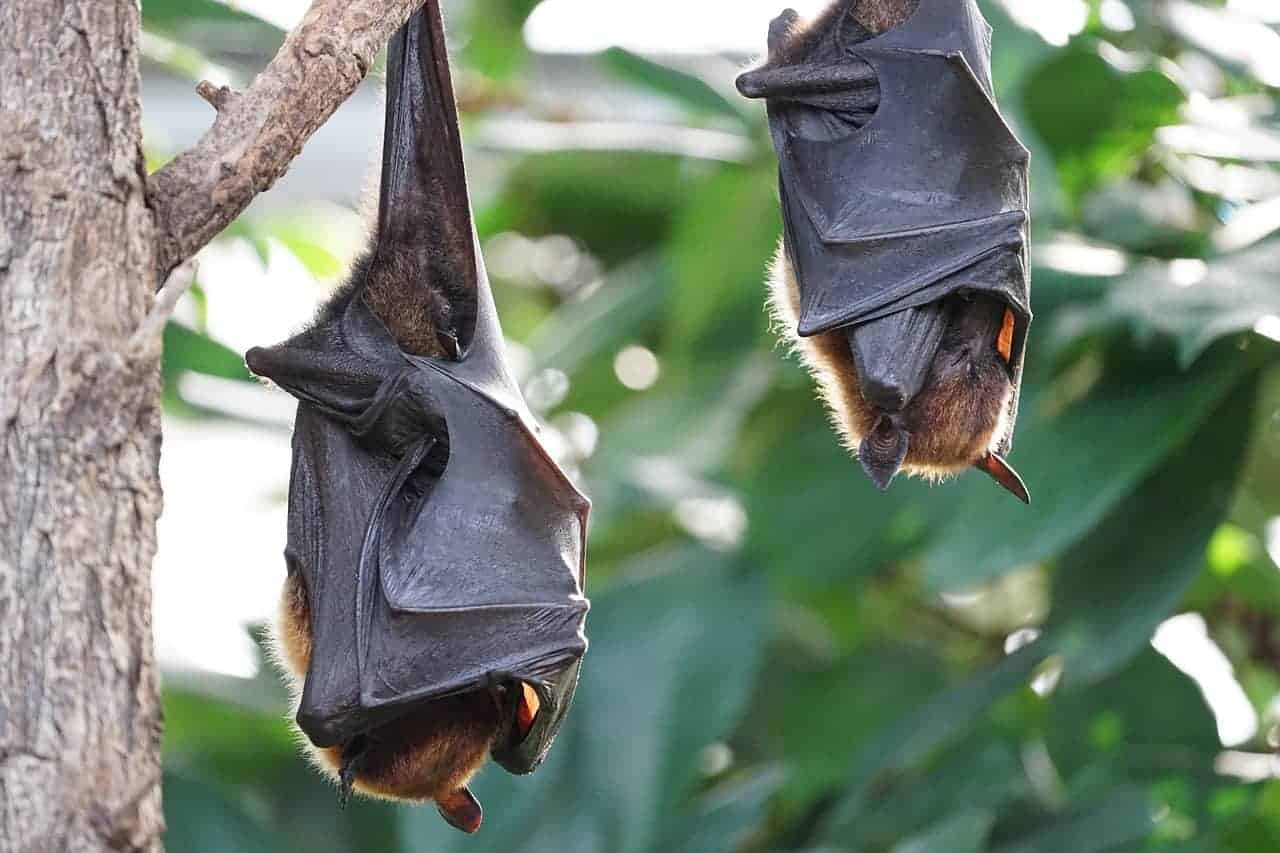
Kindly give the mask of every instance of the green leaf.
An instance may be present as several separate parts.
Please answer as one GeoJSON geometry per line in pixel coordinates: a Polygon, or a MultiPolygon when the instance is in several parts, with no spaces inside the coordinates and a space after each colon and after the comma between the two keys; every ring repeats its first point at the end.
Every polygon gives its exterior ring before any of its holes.
{"type": "MultiPolygon", "coordinates": [[[[645,556],[637,564],[650,579],[625,583],[595,597],[589,623],[592,642],[573,709],[546,764],[534,776],[518,780],[490,767],[474,786],[487,811],[482,833],[488,849],[527,853],[608,850],[623,853],[667,850],[685,843],[666,834],[671,823],[689,810],[689,798],[698,779],[698,756],[702,750],[728,734],[744,709],[756,668],[763,629],[764,589],[724,558],[693,547],[645,556]]],[[[471,850],[469,841],[446,827],[430,809],[404,813],[404,835],[436,853],[471,850]]],[[[758,813],[749,800],[735,814],[752,822],[758,813]]],[[[749,827],[725,828],[724,833],[737,834],[749,827]]]]}
{"type": "Polygon", "coordinates": [[[1123,788],[1112,792],[1103,800],[1091,807],[1073,810],[1048,822],[1021,839],[995,848],[995,853],[1103,853],[1124,844],[1142,839],[1149,835],[1154,824],[1151,806],[1143,793],[1137,789],[1123,788]]]}
{"type": "MultiPolygon", "coordinates": [[[[142,4],[142,26],[147,33],[160,35],[171,43],[175,49],[189,57],[233,49],[238,53],[268,57],[279,45],[285,34],[279,27],[256,15],[242,9],[233,2],[223,3],[216,0],[146,0],[142,4]]],[[[205,77],[194,64],[179,64],[182,72],[195,79],[205,77]]]]}
{"type": "Polygon", "coordinates": [[[1154,140],[1156,129],[1177,120],[1179,108],[1186,98],[1179,86],[1161,71],[1148,67],[1135,67],[1132,58],[1121,59],[1113,47],[1104,54],[1098,46],[1076,38],[1071,46],[1049,58],[1028,77],[1022,89],[1022,108],[1036,134],[1046,143],[1058,164],[1061,180],[1072,199],[1104,180],[1129,174],[1154,140]]]}
{"type": "Polygon", "coordinates": [[[1019,441],[1010,459],[1027,481],[1034,499],[1030,507],[1022,506],[974,475],[968,475],[972,482],[950,487],[955,511],[932,542],[923,562],[927,582],[936,589],[969,589],[1017,567],[1046,560],[1078,541],[1139,485],[1174,448],[1184,443],[1251,368],[1251,361],[1225,345],[1207,356],[1191,371],[1181,372],[1160,355],[1122,349],[1114,353],[1102,378],[1087,397],[1075,405],[1055,406],[1053,391],[1028,388],[1019,425],[1019,441]]]}
{"type": "Polygon", "coordinates": [[[297,849],[254,819],[242,808],[216,788],[166,772],[163,785],[163,800],[166,824],[165,841],[167,849],[189,853],[223,853],[230,850],[239,853],[294,853],[297,849]]]}
{"type": "Polygon", "coordinates": [[[512,78],[525,67],[530,56],[523,37],[523,24],[537,4],[537,0],[476,0],[467,5],[466,25],[469,37],[465,42],[462,52],[467,68],[500,79],[512,78]]]}
{"type": "Polygon", "coordinates": [[[986,811],[962,811],[922,833],[914,836],[893,847],[891,853],[985,853],[987,839],[994,823],[994,815],[986,811]]]}
{"type": "Polygon", "coordinates": [[[735,853],[762,822],[768,800],[781,784],[782,774],[776,771],[762,773],[722,790],[715,791],[701,802],[698,812],[677,824],[668,834],[668,840],[660,843],[656,849],[668,853],[735,853]]]}
{"type": "Polygon", "coordinates": [[[1052,613],[1046,628],[1057,650],[1066,656],[1066,680],[1085,684],[1109,674],[1146,646],[1156,627],[1173,612],[1204,565],[1207,544],[1232,503],[1252,424],[1257,382],[1247,380],[1205,421],[1203,426],[1132,495],[1109,514],[1105,521],[1062,557],[1055,575],[1052,613]]]}
{"type": "Polygon", "coordinates": [[[741,124],[746,124],[746,118],[737,98],[731,101],[704,80],[692,74],[668,65],[661,64],[619,47],[613,47],[603,52],[600,57],[602,64],[620,78],[633,82],[672,99],[696,114],[707,114],[730,118],[741,124]]]}
{"type": "Polygon", "coordinates": [[[776,252],[781,226],[776,201],[776,174],[771,170],[725,167],[703,182],[675,224],[670,247],[675,277],[684,284],[672,296],[668,349],[696,353],[700,362],[729,357],[754,343],[765,331],[766,319],[761,307],[767,266],[776,252]]]}
{"type": "Polygon", "coordinates": [[[165,326],[164,339],[163,371],[167,380],[171,380],[185,371],[190,371],[221,378],[254,381],[247,369],[242,355],[209,337],[173,320],[165,326]]]}
{"type": "Polygon", "coordinates": [[[875,801],[842,842],[849,849],[887,850],[898,839],[931,837],[935,828],[947,825],[952,819],[976,814],[995,814],[1009,811],[1012,803],[1027,800],[1031,792],[1018,750],[1022,745],[1008,742],[999,734],[980,730],[948,750],[943,750],[936,761],[928,762],[901,775],[876,792],[875,801]]]}
{"type": "Polygon", "coordinates": [[[347,270],[350,260],[360,251],[367,239],[365,226],[359,215],[350,210],[336,206],[326,206],[254,218],[247,223],[248,236],[256,245],[268,245],[270,240],[278,241],[299,260],[315,279],[330,280],[342,276],[347,270]]]}
{"type": "Polygon", "coordinates": [[[1044,730],[1050,753],[1059,772],[1080,787],[1088,785],[1086,780],[1126,780],[1135,784],[1147,784],[1182,772],[1212,777],[1212,761],[1221,749],[1215,719],[1197,685],[1155,650],[1145,646],[1143,652],[1124,666],[1095,681],[1067,678],[1048,704],[1044,730]]]}
{"type": "Polygon", "coordinates": [[[847,775],[851,761],[868,740],[935,694],[944,684],[939,660],[906,646],[885,646],[860,649],[851,659],[826,667],[805,669],[794,663],[795,655],[789,651],[777,655],[767,668],[772,675],[764,689],[769,736],[776,754],[785,756],[790,773],[782,793],[784,804],[794,812],[809,805],[847,775]]]}
{"type": "Polygon", "coordinates": [[[939,695],[876,736],[860,753],[853,766],[850,789],[821,824],[820,837],[834,844],[856,831],[873,799],[877,782],[883,775],[908,768],[945,744],[954,741],[972,728],[994,703],[1016,690],[1025,688],[1047,653],[1045,643],[1032,644],[1008,656],[961,684],[939,695]]]}
{"type": "Polygon", "coordinates": [[[1164,336],[1177,342],[1179,362],[1185,367],[1194,363],[1209,347],[1223,338],[1253,330],[1264,317],[1280,317],[1280,287],[1276,286],[1275,271],[1280,265],[1280,241],[1273,241],[1247,251],[1210,261],[1200,274],[1184,260],[1181,266],[1152,263],[1117,283],[1099,304],[1067,311],[1062,322],[1084,331],[1122,323],[1142,337],[1164,336]],[[1189,280],[1178,276],[1193,275],[1189,280]]]}
{"type": "Polygon", "coordinates": [[[511,230],[528,235],[571,234],[609,266],[661,247],[674,217],[689,196],[689,167],[679,158],[665,154],[591,151],[558,151],[524,157],[506,177],[500,198],[485,212],[483,234],[511,230]]]}
{"type": "Polygon", "coordinates": [[[263,20],[234,2],[218,2],[218,0],[146,0],[141,4],[144,26],[171,27],[179,24],[197,21],[224,24],[260,24],[263,20]]]}
{"type": "Polygon", "coordinates": [[[612,356],[624,346],[641,338],[660,313],[671,287],[670,276],[660,258],[648,254],[611,273],[604,284],[585,298],[568,302],[552,313],[527,341],[542,367],[555,368],[574,375],[596,362],[605,361],[611,372],[612,356]]]}

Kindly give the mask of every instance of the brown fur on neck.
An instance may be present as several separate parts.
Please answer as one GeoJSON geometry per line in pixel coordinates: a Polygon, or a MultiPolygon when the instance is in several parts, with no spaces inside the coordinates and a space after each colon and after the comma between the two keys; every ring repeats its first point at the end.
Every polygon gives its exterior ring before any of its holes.
{"type": "MultiPolygon", "coordinates": [[[[903,472],[936,480],[963,471],[995,448],[1004,432],[1012,384],[1007,377],[985,372],[976,383],[943,377],[935,370],[918,396],[902,413],[911,441],[903,472]]],[[[819,392],[847,449],[856,455],[859,446],[880,415],[863,399],[847,337],[839,330],[805,338],[797,337],[801,292],[783,245],[771,266],[769,307],[776,329],[799,355],[818,385],[819,392]]]]}
{"type": "Polygon", "coordinates": [[[869,35],[878,35],[907,21],[914,13],[922,0],[857,0],[852,4],[847,0],[837,0],[811,19],[797,21],[791,30],[785,44],[777,56],[771,56],[770,60],[802,57],[814,46],[840,27],[841,18],[846,15],[869,35]]]}
{"type": "MultiPolygon", "coordinates": [[[[482,766],[500,731],[500,715],[492,697],[487,692],[474,692],[421,703],[410,712],[365,734],[367,744],[354,785],[357,792],[378,798],[417,802],[443,799],[466,786],[482,766]]],[[[311,614],[305,584],[295,571],[285,582],[274,634],[275,656],[295,695],[295,704],[300,695],[312,652],[311,614]]],[[[342,768],[342,748],[316,749],[302,736],[316,766],[336,781],[342,768]]]]}
{"type": "MultiPolygon", "coordinates": [[[[351,273],[349,286],[364,298],[369,307],[387,328],[402,350],[414,355],[439,358],[446,355],[437,332],[447,324],[449,302],[443,292],[414,271],[424,268],[420,259],[404,257],[396,252],[383,252],[357,263],[351,273]]],[[[333,301],[346,303],[341,295],[333,301]]]]}

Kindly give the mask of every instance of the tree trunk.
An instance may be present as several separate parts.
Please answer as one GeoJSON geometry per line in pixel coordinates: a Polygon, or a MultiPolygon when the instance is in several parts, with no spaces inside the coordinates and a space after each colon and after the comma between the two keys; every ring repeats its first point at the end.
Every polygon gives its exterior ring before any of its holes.
{"type": "Polygon", "coordinates": [[[163,826],[160,802],[160,715],[150,622],[150,575],[161,496],[158,474],[160,428],[158,348],[134,337],[153,300],[153,222],[145,203],[137,51],[140,12],[135,0],[0,0],[0,852],[160,851],[163,826]]]}

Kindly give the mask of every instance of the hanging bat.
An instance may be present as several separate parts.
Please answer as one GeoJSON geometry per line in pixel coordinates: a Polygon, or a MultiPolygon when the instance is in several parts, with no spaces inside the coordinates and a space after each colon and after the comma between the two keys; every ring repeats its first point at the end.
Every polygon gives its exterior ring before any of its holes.
{"type": "Polygon", "coordinates": [[[973,0],[839,0],[809,23],[789,9],[770,25],[768,60],[738,78],[738,89],[746,97],[766,99],[772,139],[778,155],[784,234],[770,284],[772,310],[813,374],[846,442],[874,484],[884,491],[899,472],[938,480],[976,466],[1026,503],[1029,491],[1004,458],[1011,446],[1031,313],[1027,254],[1029,154],[1003,120],[994,101],[990,70],[990,29],[973,0]]]}
{"type": "Polygon", "coordinates": [[[503,338],[472,222],[439,0],[428,0],[391,42],[379,209],[372,245],[312,327],[279,346],[247,353],[248,367],[298,398],[289,499],[286,583],[277,628],[278,657],[293,679],[297,724],[313,748],[314,762],[340,783],[344,802],[353,790],[383,798],[434,802],[449,824],[471,833],[481,825],[482,808],[467,786],[488,755],[513,774],[531,773],[544,759],[572,702],[585,642],[584,553],[588,503],[548,454],[503,355],[503,338]]]}

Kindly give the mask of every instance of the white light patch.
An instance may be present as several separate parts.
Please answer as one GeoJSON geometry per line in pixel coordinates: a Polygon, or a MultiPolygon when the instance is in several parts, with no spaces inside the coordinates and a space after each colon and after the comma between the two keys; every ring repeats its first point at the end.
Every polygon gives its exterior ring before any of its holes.
{"type": "Polygon", "coordinates": [[[747,529],[748,519],[744,508],[736,499],[729,497],[717,498],[690,498],[679,501],[675,509],[675,519],[682,528],[711,547],[722,550],[732,550],[740,545],[747,529]]]}
{"type": "Polygon", "coordinates": [[[1071,37],[1082,32],[1088,21],[1089,8],[1085,0],[1056,0],[1050,3],[1043,0],[1003,0],[1003,4],[1010,15],[1018,24],[1037,33],[1050,44],[1057,46],[1065,46],[1071,37]]]}
{"type": "Polygon", "coordinates": [[[301,20],[311,4],[311,0],[218,0],[224,5],[243,11],[286,31],[293,29],[301,20]]]}
{"type": "Polygon", "coordinates": [[[1255,784],[1280,777],[1280,757],[1264,754],[1229,751],[1221,754],[1215,762],[1215,769],[1220,775],[1235,777],[1246,783],[1255,784]]]}
{"type": "Polygon", "coordinates": [[[631,346],[621,351],[615,359],[614,366],[616,376],[625,387],[635,391],[647,390],[657,383],[660,376],[660,364],[655,354],[646,348],[638,346],[631,346]]]}
{"type": "Polygon", "coordinates": [[[1216,717],[1220,741],[1227,747],[1237,746],[1251,740],[1259,730],[1258,715],[1235,676],[1232,664],[1209,634],[1204,618],[1195,612],[1172,617],[1159,627],[1151,644],[1176,667],[1195,681],[1216,717]]]}
{"type": "Polygon", "coordinates": [[[1207,278],[1209,271],[1207,263],[1199,259],[1180,259],[1172,261],[1169,265],[1169,273],[1170,279],[1175,286],[1185,288],[1192,287],[1201,283],[1207,278]]]}
{"type": "Polygon", "coordinates": [[[821,12],[830,0],[792,0],[788,3],[770,0],[651,0],[640,4],[631,0],[544,0],[527,19],[524,32],[527,43],[533,50],[549,53],[594,53],[616,45],[635,52],[667,54],[702,54],[722,52],[764,53],[769,23],[788,5],[807,18],[821,12]]]}
{"type": "Polygon", "coordinates": [[[158,659],[167,668],[218,672],[229,676],[252,677],[257,669],[256,653],[245,627],[270,620],[285,573],[283,554],[287,518],[286,503],[290,449],[289,432],[216,422],[204,423],[166,417],[161,472],[166,504],[158,526],[158,551],[153,571],[154,629],[158,659]]]}
{"type": "Polygon", "coordinates": [[[1005,643],[1005,651],[1006,655],[1011,655],[1036,641],[1040,637],[1041,633],[1038,629],[1032,628],[1023,628],[1007,636],[1005,643]]]}
{"type": "Polygon", "coordinates": [[[590,416],[576,412],[570,412],[558,416],[551,424],[562,433],[578,460],[585,460],[593,456],[599,444],[600,432],[598,425],[590,416]]]}
{"type": "Polygon", "coordinates": [[[234,350],[244,352],[252,347],[286,340],[314,317],[316,301],[324,294],[303,264],[280,242],[268,239],[269,264],[265,267],[248,239],[217,240],[201,251],[199,281],[208,296],[207,325],[210,336],[234,350]]]}
{"type": "Polygon", "coordinates": [[[1280,316],[1274,315],[1268,315],[1259,319],[1253,328],[1256,333],[1273,341],[1280,342],[1280,316]]]}
{"type": "Polygon", "coordinates": [[[1273,0],[1228,0],[1227,8],[1245,14],[1250,15],[1265,23],[1280,23],[1280,5],[1273,0]]]}
{"type": "Polygon", "coordinates": [[[1268,553],[1275,565],[1280,568],[1280,517],[1270,520],[1267,526],[1266,537],[1268,553]]]}
{"type": "Polygon", "coordinates": [[[1062,272],[1085,276],[1109,277],[1124,274],[1128,268],[1128,262],[1124,253],[1115,249],[1103,246],[1098,246],[1071,239],[1059,239],[1051,242],[1043,243],[1034,250],[1038,262],[1062,272]]]}
{"type": "Polygon", "coordinates": [[[1114,32],[1130,32],[1136,27],[1136,22],[1132,12],[1123,0],[1103,0],[1100,6],[1099,11],[1101,21],[1105,27],[1114,32]]]}

